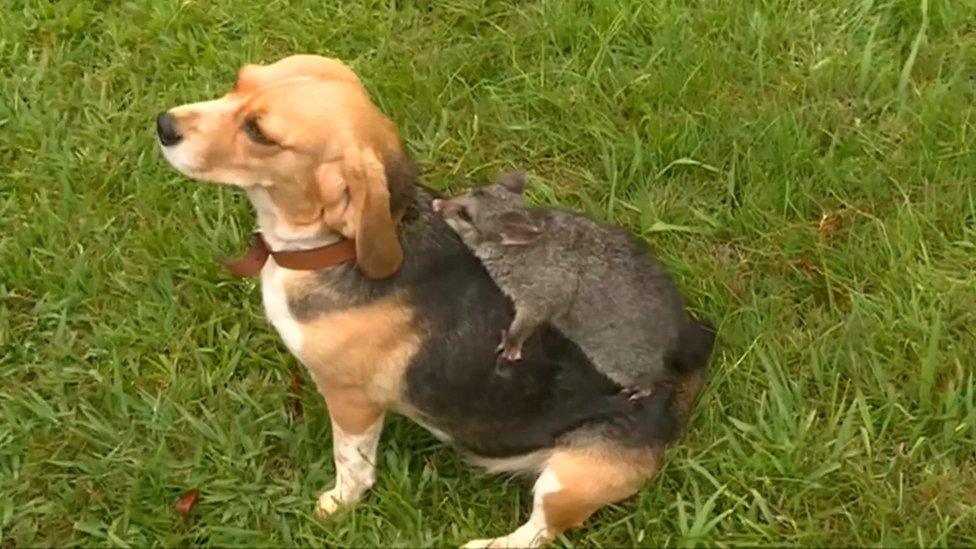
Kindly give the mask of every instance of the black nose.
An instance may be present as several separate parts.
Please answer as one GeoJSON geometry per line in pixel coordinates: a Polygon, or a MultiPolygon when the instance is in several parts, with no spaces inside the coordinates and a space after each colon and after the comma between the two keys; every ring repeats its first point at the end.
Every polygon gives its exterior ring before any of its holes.
{"type": "Polygon", "coordinates": [[[172,114],[165,112],[158,115],[156,123],[158,137],[161,144],[165,146],[170,146],[178,144],[182,140],[183,136],[178,129],[176,119],[172,114]]]}

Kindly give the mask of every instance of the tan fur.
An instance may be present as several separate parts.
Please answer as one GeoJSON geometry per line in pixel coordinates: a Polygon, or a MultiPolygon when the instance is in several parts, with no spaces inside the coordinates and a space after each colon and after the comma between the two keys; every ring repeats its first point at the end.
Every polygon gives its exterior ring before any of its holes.
{"type": "Polygon", "coordinates": [[[637,492],[641,485],[659,470],[663,452],[663,447],[647,448],[624,448],[608,444],[574,448],[561,448],[554,453],[548,462],[561,486],[560,491],[544,496],[543,507],[550,536],[554,536],[569,528],[577,526],[602,506],[628,498],[637,492]]]}
{"type": "Polygon", "coordinates": [[[319,317],[302,325],[304,340],[301,356],[330,409],[355,405],[361,408],[367,405],[382,409],[396,404],[400,397],[403,372],[421,344],[421,336],[414,324],[411,311],[402,299],[394,297],[376,301],[360,306],[345,309],[319,317]]]}
{"type": "Polygon", "coordinates": [[[393,274],[398,270],[403,258],[403,253],[396,235],[396,229],[390,208],[390,197],[386,182],[384,165],[372,150],[352,147],[344,153],[342,167],[342,176],[350,190],[352,210],[359,217],[355,224],[356,252],[358,264],[365,273],[374,278],[384,278],[393,274]]]}
{"type": "MultiPolygon", "coordinates": [[[[558,491],[544,496],[542,500],[543,514],[547,528],[547,538],[551,539],[567,529],[581,525],[586,519],[603,506],[626,499],[635,494],[644,483],[657,473],[663,461],[665,448],[661,445],[648,448],[626,448],[608,441],[601,443],[592,443],[580,446],[566,446],[555,449],[547,463],[547,468],[551,469],[558,480],[560,487],[558,491]]],[[[691,374],[679,382],[674,406],[676,414],[683,430],[704,383],[704,371],[691,374]]]]}
{"type": "Polygon", "coordinates": [[[366,276],[384,278],[396,272],[402,261],[402,253],[391,218],[388,186],[383,165],[405,155],[395,126],[374,106],[356,75],[338,60],[308,55],[290,56],[270,65],[248,65],[240,70],[234,88],[220,99],[181,106],[170,111],[184,137],[171,161],[182,171],[195,179],[266,189],[274,208],[279,232],[313,237],[336,233],[357,240],[358,264],[366,276]],[[252,120],[275,145],[259,144],[249,137],[245,127],[252,120]]]}
{"type": "Polygon", "coordinates": [[[371,398],[368,391],[362,386],[334,387],[327,385],[318,384],[319,389],[326,402],[331,420],[341,428],[344,432],[352,434],[361,434],[371,427],[385,415],[385,407],[379,404],[371,398]]]}

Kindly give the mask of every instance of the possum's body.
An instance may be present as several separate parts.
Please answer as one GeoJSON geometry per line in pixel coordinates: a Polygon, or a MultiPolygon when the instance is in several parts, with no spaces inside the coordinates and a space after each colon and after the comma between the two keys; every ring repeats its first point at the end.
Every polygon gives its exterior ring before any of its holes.
{"type": "Polygon", "coordinates": [[[549,322],[584,351],[597,368],[624,389],[645,394],[668,376],[669,368],[681,367],[676,357],[681,339],[693,322],[685,310],[683,299],[673,280],[642,243],[625,230],[599,222],[574,212],[545,208],[526,208],[521,196],[521,181],[510,174],[498,183],[441,203],[438,208],[484,265],[501,290],[513,301],[517,314],[500,347],[504,357],[517,361],[521,343],[542,323],[549,322]]]}

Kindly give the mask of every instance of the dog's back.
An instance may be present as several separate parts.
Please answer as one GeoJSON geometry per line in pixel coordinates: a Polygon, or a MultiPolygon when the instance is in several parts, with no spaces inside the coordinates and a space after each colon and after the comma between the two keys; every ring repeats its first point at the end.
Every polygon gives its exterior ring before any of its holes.
{"type": "MultiPolygon", "coordinates": [[[[550,447],[573,431],[601,425],[628,425],[627,429],[609,429],[629,444],[657,444],[673,439],[681,419],[673,412],[672,396],[663,390],[650,398],[644,408],[659,412],[634,415],[619,386],[596,368],[579,346],[549,325],[545,325],[523,346],[523,357],[517,367],[509,368],[509,376],[501,376],[494,367],[498,334],[510,323],[515,310],[479,261],[444,222],[428,212],[424,204],[430,202],[429,191],[421,190],[416,200],[421,227],[405,231],[407,256],[398,284],[409,284],[414,307],[427,325],[430,336],[406,371],[408,401],[435,427],[448,434],[459,445],[478,456],[508,457],[550,447]]],[[[704,365],[710,352],[710,341],[699,329],[689,328],[682,332],[683,342],[679,363],[704,365]]],[[[689,368],[679,368],[679,377],[689,368]]]]}

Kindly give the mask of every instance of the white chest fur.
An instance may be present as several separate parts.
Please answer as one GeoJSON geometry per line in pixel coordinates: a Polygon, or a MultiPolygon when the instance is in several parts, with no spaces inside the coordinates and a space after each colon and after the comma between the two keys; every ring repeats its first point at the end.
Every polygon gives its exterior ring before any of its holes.
{"type": "MultiPolygon", "coordinates": [[[[260,227],[267,243],[274,251],[311,249],[336,242],[341,237],[320,224],[310,224],[306,226],[293,226],[283,223],[278,211],[266,190],[258,186],[247,187],[247,194],[255,209],[260,227]]],[[[288,349],[302,361],[303,333],[300,324],[292,315],[288,305],[286,282],[296,273],[277,265],[270,257],[261,271],[261,284],[263,304],[266,316],[277,331],[288,349]]]]}
{"type": "Polygon", "coordinates": [[[278,266],[270,257],[261,272],[261,283],[262,297],[265,314],[280,336],[291,353],[301,360],[301,354],[304,336],[299,323],[292,315],[288,305],[285,283],[288,276],[288,271],[278,266]]]}

